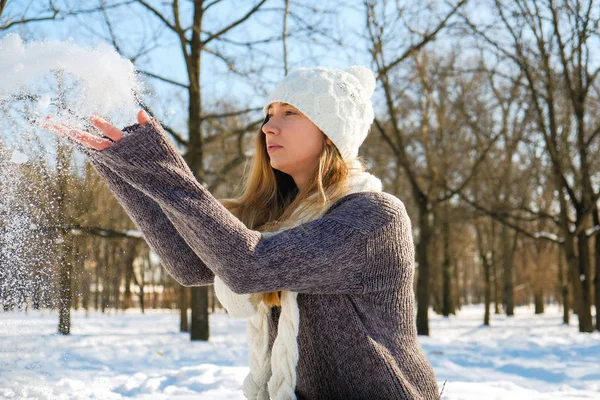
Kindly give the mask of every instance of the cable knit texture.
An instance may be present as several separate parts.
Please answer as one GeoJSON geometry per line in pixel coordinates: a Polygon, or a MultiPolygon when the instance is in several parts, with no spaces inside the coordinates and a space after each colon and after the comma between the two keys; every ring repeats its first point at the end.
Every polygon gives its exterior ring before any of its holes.
{"type": "Polygon", "coordinates": [[[358,155],[358,149],[368,135],[369,129],[374,119],[374,112],[370,99],[374,91],[376,83],[373,71],[363,66],[351,66],[347,70],[331,69],[322,66],[313,68],[299,68],[289,73],[276,87],[271,93],[263,110],[266,115],[270,103],[277,102],[282,102],[290,104],[297,108],[328,136],[339,150],[344,160],[349,162],[358,155]]]}
{"type": "MultiPolygon", "coordinates": [[[[373,191],[352,192],[338,200],[320,217],[268,237],[248,228],[232,214],[197,181],[156,120],[152,119],[149,123],[126,128],[124,138],[104,151],[83,150],[162,261],[168,272],[185,286],[212,285],[216,275],[235,294],[252,294],[279,291],[294,293],[294,297],[284,297],[282,307],[261,310],[271,317],[259,323],[268,324],[268,329],[257,328],[262,334],[255,345],[262,353],[274,349],[280,314],[287,301],[295,300],[300,316],[298,322],[296,384],[293,395],[300,399],[439,399],[434,373],[416,338],[413,284],[414,274],[414,251],[410,221],[402,201],[389,193],[373,191]]],[[[269,392],[262,388],[255,398],[269,399],[269,392]]],[[[268,370],[260,365],[250,365],[251,370],[268,370]]],[[[266,307],[263,302],[257,302],[257,307],[266,307]]],[[[256,363],[265,361],[257,356],[256,363]]]]}

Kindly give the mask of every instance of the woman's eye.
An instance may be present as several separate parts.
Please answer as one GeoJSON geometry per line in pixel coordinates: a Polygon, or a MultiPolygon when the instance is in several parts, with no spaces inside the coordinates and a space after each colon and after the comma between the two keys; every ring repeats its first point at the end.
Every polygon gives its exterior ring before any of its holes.
{"type": "Polygon", "coordinates": [[[295,115],[296,113],[295,111],[289,110],[284,114],[289,115],[295,115]]]}

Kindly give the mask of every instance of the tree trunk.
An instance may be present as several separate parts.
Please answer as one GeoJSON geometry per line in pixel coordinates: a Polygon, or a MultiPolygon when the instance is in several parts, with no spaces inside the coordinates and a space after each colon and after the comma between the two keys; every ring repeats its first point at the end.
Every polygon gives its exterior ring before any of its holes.
{"type": "Polygon", "coordinates": [[[101,306],[101,310],[103,314],[109,306],[110,282],[110,272],[112,269],[113,260],[112,253],[111,251],[110,253],[105,245],[105,250],[103,260],[103,270],[102,283],[101,306]]]}
{"type": "Polygon", "coordinates": [[[117,248],[119,252],[119,255],[115,257],[111,277],[111,286],[112,291],[111,295],[112,301],[111,300],[112,308],[116,311],[120,309],[120,291],[121,273],[124,261],[123,258],[121,244],[117,248]]]}
{"type": "Polygon", "coordinates": [[[535,313],[536,315],[543,314],[544,312],[544,294],[542,289],[537,289],[539,290],[536,290],[534,295],[535,313]]]}
{"type": "Polygon", "coordinates": [[[498,263],[494,262],[492,265],[492,281],[494,308],[494,314],[499,316],[502,312],[502,307],[500,306],[504,304],[503,295],[500,284],[501,280],[499,278],[499,268],[496,267],[498,263]]]}
{"type": "Polygon", "coordinates": [[[209,340],[208,302],[208,286],[191,287],[192,297],[192,313],[191,336],[191,340],[202,340],[206,341],[209,340]]]}
{"type": "Polygon", "coordinates": [[[585,230],[584,230],[578,235],[579,265],[579,280],[581,288],[581,301],[578,314],[580,330],[582,332],[592,332],[594,328],[592,320],[591,307],[592,303],[591,282],[591,271],[589,247],[588,239],[585,230]]]}
{"type": "Polygon", "coordinates": [[[417,330],[418,335],[429,335],[428,312],[430,296],[430,267],[428,258],[429,244],[432,235],[429,223],[429,213],[426,201],[419,204],[419,230],[420,228],[419,242],[417,245],[418,277],[417,284],[417,330]]]}
{"type": "Polygon", "coordinates": [[[455,314],[461,310],[462,308],[461,291],[462,293],[461,286],[460,273],[462,269],[458,259],[456,261],[454,271],[454,289],[452,299],[453,297],[453,314],[455,314]]]}
{"type": "MultiPolygon", "coordinates": [[[[595,263],[595,277],[594,281],[595,293],[595,299],[596,321],[596,330],[600,331],[600,232],[597,232],[595,238],[595,249],[594,253],[595,263]]],[[[595,229],[599,229],[600,223],[600,214],[598,208],[599,207],[595,207],[593,214],[593,221],[595,229]]]]}
{"type": "Polygon", "coordinates": [[[133,282],[134,267],[134,263],[136,256],[136,251],[137,247],[134,241],[130,241],[127,246],[127,250],[125,263],[124,267],[125,267],[125,277],[124,297],[122,305],[124,310],[130,308],[132,304],[132,299],[131,286],[133,282]]]}
{"type": "Polygon", "coordinates": [[[565,236],[565,251],[567,262],[567,266],[569,273],[569,277],[572,290],[571,292],[573,296],[572,308],[574,313],[578,315],[579,321],[579,332],[586,332],[586,326],[585,324],[586,320],[591,321],[591,315],[587,319],[585,315],[590,313],[589,307],[586,313],[585,308],[584,307],[579,259],[575,253],[575,247],[574,238],[568,231],[565,236]]]}
{"type": "Polygon", "coordinates": [[[179,300],[180,310],[180,332],[189,332],[188,315],[188,296],[189,288],[179,285],[179,294],[180,302],[179,300]]]}
{"type": "MultiPolygon", "coordinates": [[[[491,267],[494,263],[493,255],[491,260],[487,257],[487,252],[483,243],[483,235],[477,223],[475,223],[476,235],[480,258],[484,274],[484,304],[485,308],[484,315],[484,325],[489,326],[490,324],[491,289],[491,267]]],[[[492,230],[491,228],[492,233],[490,242],[492,247],[494,244],[494,221],[491,219],[492,230]]]]}
{"type": "MultiPolygon", "coordinates": [[[[513,268],[514,264],[513,260],[514,256],[514,247],[511,246],[508,228],[505,224],[502,224],[501,237],[503,253],[503,263],[504,285],[504,303],[506,311],[506,315],[510,317],[514,315],[514,272],[513,268]]],[[[516,242],[516,236],[515,238],[515,244],[516,242]]]]}
{"type": "MultiPolygon", "coordinates": [[[[189,78],[189,99],[188,118],[189,140],[188,151],[186,155],[186,161],[198,181],[204,183],[205,174],[203,162],[203,156],[204,152],[202,130],[202,93],[200,85],[201,69],[201,58],[202,52],[200,34],[202,27],[203,8],[201,4],[196,4],[194,9],[193,28],[190,51],[186,66],[189,78]]],[[[209,340],[208,295],[207,287],[192,287],[191,306],[192,313],[191,322],[191,340],[209,340]]]]}
{"type": "Polygon", "coordinates": [[[217,300],[213,285],[209,285],[208,287],[209,291],[210,301],[210,307],[209,307],[211,314],[215,314],[217,300]]]}
{"type": "Polygon", "coordinates": [[[90,296],[91,276],[91,272],[84,270],[82,276],[82,305],[87,315],[89,311],[90,303],[90,296]]]}
{"type": "Polygon", "coordinates": [[[483,262],[485,283],[484,296],[485,307],[484,318],[484,325],[489,326],[490,324],[490,318],[491,296],[491,271],[490,273],[491,267],[489,262],[483,254],[482,264],[483,262]]]}
{"type": "Polygon", "coordinates": [[[95,258],[96,262],[95,267],[95,281],[94,304],[94,308],[97,312],[100,308],[100,295],[99,291],[100,283],[100,269],[101,263],[104,259],[104,253],[103,248],[104,244],[104,240],[100,238],[100,242],[95,252],[96,256],[95,258]]]}
{"type": "Polygon", "coordinates": [[[448,210],[449,206],[446,204],[444,207],[444,216],[442,224],[443,248],[443,255],[444,259],[443,263],[442,280],[443,289],[442,290],[443,295],[442,302],[442,312],[443,316],[447,317],[453,312],[451,286],[451,274],[450,239],[450,228],[448,210]]]}
{"type": "Polygon", "coordinates": [[[543,244],[538,241],[537,240],[535,244],[536,254],[536,258],[534,261],[534,265],[536,272],[536,280],[533,284],[534,294],[534,299],[535,315],[544,314],[544,285],[543,280],[541,274],[543,269],[547,267],[540,262],[544,250],[543,248],[543,244]]]}
{"type": "Polygon", "coordinates": [[[569,312],[570,307],[569,302],[568,281],[565,276],[563,260],[564,258],[564,253],[562,245],[558,245],[558,279],[559,291],[561,295],[562,302],[563,308],[563,323],[568,325],[570,321],[569,320],[570,313],[569,312]]]}

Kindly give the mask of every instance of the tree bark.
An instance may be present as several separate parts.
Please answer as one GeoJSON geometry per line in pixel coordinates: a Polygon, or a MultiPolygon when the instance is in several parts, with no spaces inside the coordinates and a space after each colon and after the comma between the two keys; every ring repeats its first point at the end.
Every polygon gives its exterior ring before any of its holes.
{"type": "Polygon", "coordinates": [[[563,246],[557,246],[558,250],[558,281],[559,291],[561,295],[563,310],[563,324],[569,325],[570,309],[569,300],[568,281],[565,276],[563,260],[564,259],[563,250],[563,246]]]}
{"type": "Polygon", "coordinates": [[[541,275],[543,268],[546,268],[546,265],[543,265],[540,261],[544,250],[541,243],[538,240],[535,244],[536,254],[536,259],[533,264],[534,264],[536,271],[536,276],[533,278],[537,280],[533,283],[534,293],[534,301],[535,313],[536,315],[543,314],[545,310],[544,303],[544,286],[543,281],[541,275]]]}
{"type": "Polygon", "coordinates": [[[188,315],[188,295],[189,289],[183,286],[179,285],[179,290],[180,322],[180,332],[189,332],[188,315]]]}
{"type": "Polygon", "coordinates": [[[432,234],[429,222],[429,212],[426,204],[420,202],[418,219],[420,232],[419,241],[416,247],[417,253],[418,268],[417,291],[417,331],[418,335],[429,335],[429,327],[428,312],[430,297],[430,268],[428,256],[429,244],[432,234]]]}
{"type": "Polygon", "coordinates": [[[451,268],[450,245],[450,231],[449,214],[448,210],[449,206],[447,203],[444,207],[444,216],[442,224],[443,236],[443,254],[444,262],[443,260],[442,283],[443,287],[442,292],[443,292],[442,305],[442,312],[443,316],[447,317],[452,313],[454,313],[452,301],[451,284],[451,268]]]}
{"type": "Polygon", "coordinates": [[[209,340],[208,302],[208,286],[192,287],[192,312],[191,335],[191,340],[202,340],[206,341],[209,340]]]}
{"type": "Polygon", "coordinates": [[[509,317],[514,316],[514,272],[513,268],[514,262],[514,255],[513,248],[511,245],[509,232],[507,226],[503,224],[501,232],[503,265],[504,285],[504,303],[506,311],[506,315],[509,317]]]}
{"type": "MultiPolygon", "coordinates": [[[[600,331],[600,232],[596,232],[595,241],[594,240],[595,246],[594,256],[595,260],[595,277],[594,281],[595,295],[596,325],[596,330],[600,331]]],[[[600,213],[597,206],[594,208],[593,217],[594,229],[599,229],[600,223],[600,213]]]]}
{"type": "MultiPolygon", "coordinates": [[[[202,1],[196,3],[194,10],[193,27],[194,27],[190,44],[190,51],[187,61],[187,68],[189,79],[189,106],[188,110],[189,144],[186,156],[186,161],[198,181],[203,185],[205,172],[203,163],[204,155],[201,114],[202,110],[202,94],[200,85],[202,48],[200,37],[203,14],[202,1]]],[[[208,296],[208,291],[206,286],[191,288],[192,315],[191,320],[191,340],[209,340],[208,296]]]]}
{"type": "Polygon", "coordinates": [[[581,301],[578,316],[580,320],[580,331],[585,332],[591,332],[594,330],[591,311],[592,300],[591,285],[591,271],[589,245],[587,236],[585,231],[582,231],[578,236],[579,271],[579,280],[581,288],[581,301]]]}
{"type": "MultiPolygon", "coordinates": [[[[488,252],[484,246],[483,237],[479,224],[475,221],[474,223],[476,231],[476,236],[479,253],[484,275],[484,320],[483,324],[486,326],[490,326],[491,318],[490,312],[491,302],[491,266],[494,263],[493,258],[490,260],[488,256],[488,252]]],[[[491,219],[492,231],[493,232],[494,221],[491,219]]],[[[493,234],[491,237],[491,246],[493,246],[493,234]]]]}

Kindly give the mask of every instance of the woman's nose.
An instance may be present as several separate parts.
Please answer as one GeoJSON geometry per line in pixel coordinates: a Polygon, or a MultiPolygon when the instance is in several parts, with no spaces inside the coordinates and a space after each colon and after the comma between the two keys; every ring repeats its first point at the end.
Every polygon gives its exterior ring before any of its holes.
{"type": "Polygon", "coordinates": [[[277,123],[274,117],[272,117],[263,125],[262,130],[264,134],[278,134],[279,132],[279,128],[277,123]]]}

